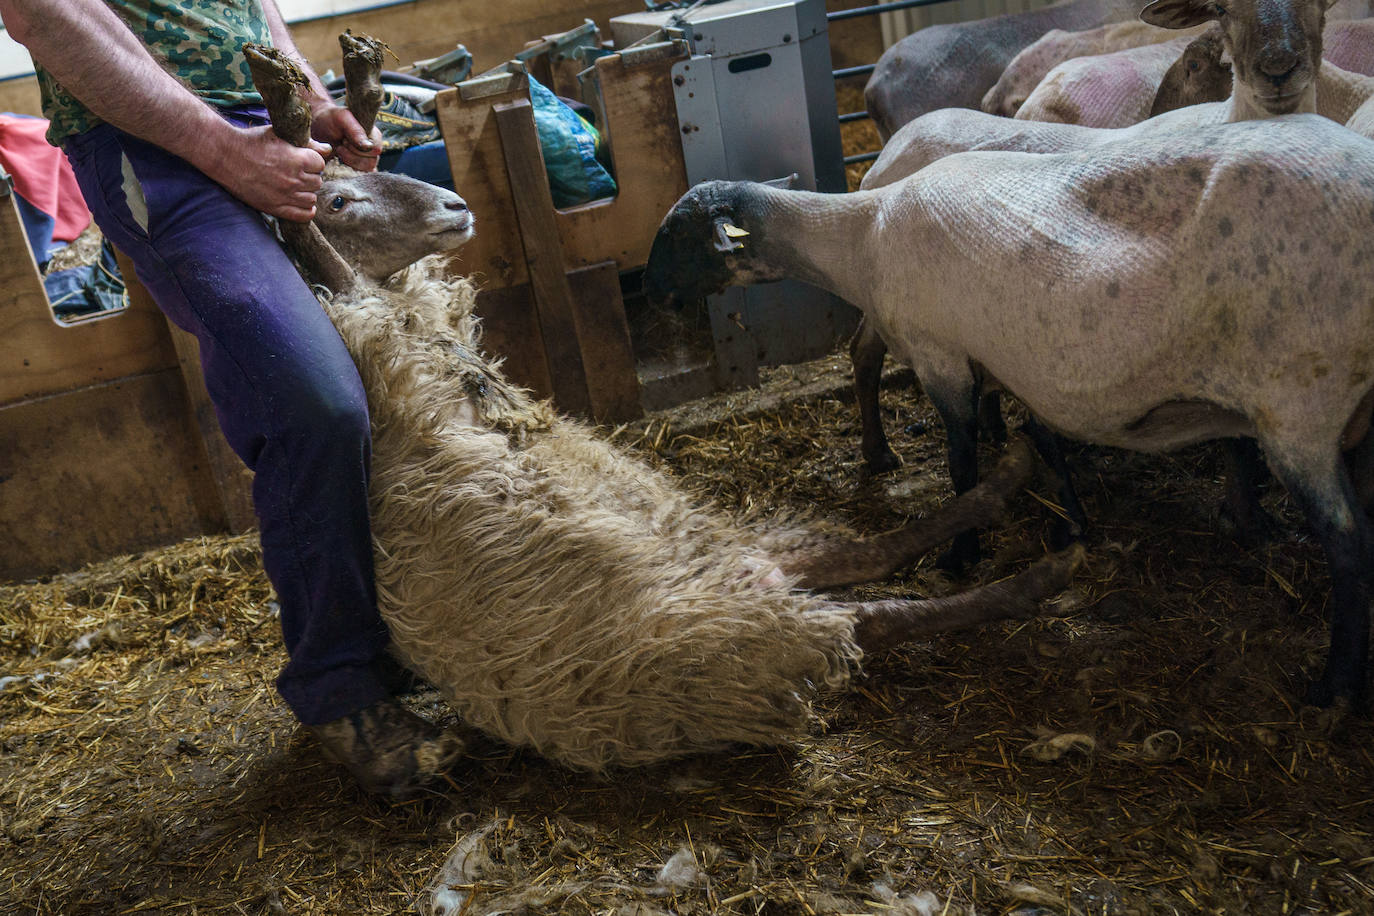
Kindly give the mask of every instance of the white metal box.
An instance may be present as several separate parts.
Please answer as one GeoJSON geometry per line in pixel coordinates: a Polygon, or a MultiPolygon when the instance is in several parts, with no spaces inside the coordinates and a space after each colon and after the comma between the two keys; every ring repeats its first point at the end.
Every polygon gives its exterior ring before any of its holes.
{"type": "MultiPolygon", "coordinates": [[[[795,187],[831,193],[846,190],[824,0],[726,0],[690,8],[631,14],[613,18],[609,24],[615,46],[620,49],[662,32],[687,40],[693,56],[673,67],[675,100],[689,185],[712,179],[767,181],[797,174],[795,187]]],[[[730,387],[755,383],[758,365],[774,365],[810,359],[829,351],[857,322],[855,310],[831,295],[797,282],[788,281],[729,291],[709,301],[722,384],[730,387]]]]}

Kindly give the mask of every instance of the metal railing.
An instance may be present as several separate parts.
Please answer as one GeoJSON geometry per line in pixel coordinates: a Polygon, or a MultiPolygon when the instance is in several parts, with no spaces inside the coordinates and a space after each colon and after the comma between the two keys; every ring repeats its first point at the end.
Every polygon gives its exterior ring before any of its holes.
{"type": "MultiPolygon", "coordinates": [[[[946,2],[946,0],[894,0],[896,1],[826,13],[828,23],[900,10],[946,2]]],[[[837,80],[849,77],[871,74],[875,68],[875,63],[833,70],[832,75],[837,80]]],[[[879,154],[878,150],[844,157],[844,166],[875,160],[879,154]]],[[[838,118],[840,124],[856,122],[871,117],[868,111],[863,110],[840,114],[838,118]]]]}
{"type": "MultiPolygon", "coordinates": [[[[826,17],[828,23],[948,2],[948,0],[894,0],[894,1],[827,13],[826,17]]],[[[869,64],[833,70],[832,75],[836,80],[848,77],[870,74],[874,71],[876,64],[869,64]]],[[[855,122],[871,117],[867,110],[839,114],[838,119],[841,124],[855,122]]],[[[843,157],[846,165],[875,160],[879,155],[877,151],[843,157]]]]}

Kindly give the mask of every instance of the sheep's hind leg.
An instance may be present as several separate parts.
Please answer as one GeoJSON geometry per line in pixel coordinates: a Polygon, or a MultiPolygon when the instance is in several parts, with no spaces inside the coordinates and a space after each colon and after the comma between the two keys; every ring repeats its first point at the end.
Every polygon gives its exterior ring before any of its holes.
{"type": "Polygon", "coordinates": [[[1034,459],[1026,442],[1021,439],[1010,446],[992,473],[981,483],[941,505],[928,517],[911,522],[899,529],[867,539],[830,538],[777,557],[776,562],[786,573],[800,577],[799,585],[812,589],[825,589],[882,579],[915,561],[931,550],[970,529],[994,524],[1003,518],[1007,503],[1030,479],[1034,459]]]}
{"type": "Polygon", "coordinates": [[[896,469],[902,462],[891,448],[884,430],[879,403],[879,394],[882,367],[888,348],[866,315],[861,321],[849,348],[853,369],[855,393],[861,423],[861,450],[869,472],[876,475],[896,469]]]}
{"type": "Polygon", "coordinates": [[[1056,476],[1059,505],[1066,515],[1057,517],[1051,533],[1051,546],[1055,549],[1062,549],[1072,542],[1082,538],[1087,527],[1086,515],[1078,498],[1071,473],[1064,455],[1061,441],[1058,436],[1043,425],[1033,416],[1029,416],[1023,428],[1033,441],[1039,454],[1056,476]]]}
{"type": "Polygon", "coordinates": [[[979,426],[981,434],[987,441],[995,445],[1004,445],[1008,439],[1008,432],[1002,411],[1001,394],[1000,390],[992,390],[986,392],[979,401],[979,426]]]}
{"type": "MultiPolygon", "coordinates": [[[[927,383],[927,393],[941,416],[946,429],[949,473],[956,494],[962,494],[974,488],[978,483],[977,449],[979,435],[978,408],[981,391],[975,380],[970,376],[956,385],[927,383]]],[[[937,567],[957,575],[980,560],[981,554],[977,530],[970,530],[959,534],[949,548],[937,560],[937,567]]]]}
{"type": "Polygon", "coordinates": [[[1302,508],[1325,550],[1332,582],[1330,642],[1325,668],[1320,678],[1310,686],[1306,698],[1312,705],[1327,706],[1346,700],[1356,707],[1364,705],[1369,653],[1370,605],[1374,590],[1374,526],[1357,500],[1345,466],[1339,455],[1332,455],[1327,467],[1317,472],[1302,467],[1300,462],[1287,463],[1266,443],[1271,469],[1302,508]]]}
{"type": "Polygon", "coordinates": [[[1246,548],[1255,548],[1273,540],[1280,527],[1276,521],[1262,506],[1259,499],[1259,486],[1263,472],[1263,465],[1257,443],[1250,438],[1232,437],[1221,440],[1225,472],[1225,491],[1222,507],[1223,514],[1235,528],[1236,538],[1246,548]]]}
{"type": "Polygon", "coordinates": [[[1010,578],[945,597],[920,600],[889,600],[849,604],[856,614],[855,641],[867,653],[888,649],[906,642],[929,638],[946,632],[1004,619],[1030,617],[1037,613],[1039,602],[1060,592],[1068,585],[1074,572],[1084,557],[1084,549],[1080,543],[1042,559],[1025,571],[1010,578]]]}

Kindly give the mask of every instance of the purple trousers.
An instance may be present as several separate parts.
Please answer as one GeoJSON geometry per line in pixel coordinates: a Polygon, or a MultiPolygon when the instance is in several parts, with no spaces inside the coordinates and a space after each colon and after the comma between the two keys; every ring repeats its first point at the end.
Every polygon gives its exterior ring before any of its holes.
{"type": "MultiPolygon", "coordinates": [[[[376,608],[367,495],[371,437],[365,395],[355,367],[339,335],[259,215],[184,160],[104,124],[67,140],[64,148],[99,228],[135,264],[137,276],[169,319],[198,338],[206,385],[229,444],[254,472],[253,497],[260,528],[264,566],[279,599],[283,637],[290,660],[276,682],[280,694],[302,724],[320,724],[357,711],[386,695],[372,667],[389,640],[376,608]]],[[[237,127],[266,123],[260,111],[226,112],[237,127]]]]}

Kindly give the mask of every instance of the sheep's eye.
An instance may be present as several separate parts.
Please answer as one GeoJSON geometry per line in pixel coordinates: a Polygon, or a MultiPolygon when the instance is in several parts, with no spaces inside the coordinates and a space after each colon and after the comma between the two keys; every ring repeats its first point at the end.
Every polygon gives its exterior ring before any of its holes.
{"type": "Polygon", "coordinates": [[[1200,66],[1200,62],[1196,60],[1189,60],[1187,63],[1187,69],[1194,72],[1198,70],[1200,66]]]}
{"type": "Polygon", "coordinates": [[[1212,14],[1218,17],[1224,17],[1227,13],[1225,7],[1219,4],[1212,4],[1212,14]]]}
{"type": "Polygon", "coordinates": [[[344,208],[346,202],[344,196],[335,196],[329,203],[328,208],[330,212],[338,212],[344,208]]]}

